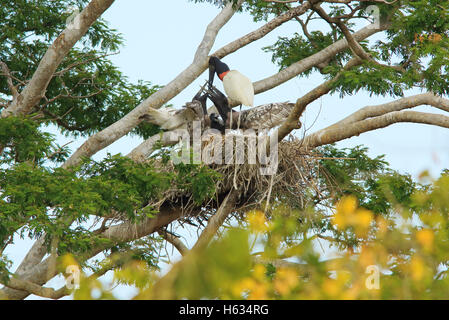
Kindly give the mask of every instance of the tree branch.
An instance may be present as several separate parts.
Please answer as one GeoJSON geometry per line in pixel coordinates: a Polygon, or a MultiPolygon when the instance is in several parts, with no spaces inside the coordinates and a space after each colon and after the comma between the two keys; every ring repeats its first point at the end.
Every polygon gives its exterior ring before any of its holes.
{"type": "MultiPolygon", "coordinates": [[[[189,67],[163,88],[149,97],[132,111],[120,120],[89,138],[62,166],[65,168],[78,164],[82,157],[89,157],[105,147],[109,145],[129,132],[140,122],[139,117],[147,113],[148,108],[158,108],[179,93],[205,70],[207,69],[207,56],[204,56],[201,61],[198,61],[201,55],[197,52],[206,52],[206,48],[212,47],[201,44],[198,49],[193,63],[189,67]]],[[[348,45],[346,40],[342,39],[319,52],[294,64],[272,76],[254,83],[255,93],[260,93],[273,88],[289,80],[299,74],[309,69],[326,61],[339,52],[347,49],[348,45]]],[[[207,31],[203,40],[209,43],[213,40],[211,34],[217,34],[218,30],[230,19],[234,12],[231,6],[226,6],[208,27],[208,29],[213,29],[211,32],[207,31]]],[[[268,31],[272,27],[282,20],[279,20],[271,26],[258,32],[256,31],[257,35],[247,34],[248,37],[243,40],[231,43],[214,53],[220,56],[236,50],[240,47],[265,35],[268,31]]],[[[380,31],[387,29],[389,25],[382,25],[380,29],[375,29],[367,26],[353,35],[356,40],[360,41],[380,31]]]]}
{"type": "Polygon", "coordinates": [[[416,107],[422,105],[430,105],[445,111],[449,112],[449,100],[443,98],[436,95],[432,93],[425,93],[421,94],[415,95],[409,97],[405,97],[391,102],[379,105],[369,106],[360,109],[349,116],[327,128],[340,126],[352,123],[374,117],[386,114],[386,113],[395,111],[399,111],[416,107]]]}
{"type": "Polygon", "coordinates": [[[348,124],[344,124],[323,129],[306,137],[302,141],[304,148],[308,149],[312,149],[319,146],[332,143],[346,139],[351,137],[360,135],[362,133],[386,127],[394,123],[407,122],[426,124],[449,128],[449,117],[444,115],[420,112],[412,111],[394,111],[383,115],[376,117],[348,124]]]}
{"type": "Polygon", "coordinates": [[[176,135],[176,139],[172,139],[175,137],[171,132],[162,132],[164,133],[159,133],[152,136],[144,141],[138,146],[131,151],[127,156],[135,161],[140,162],[145,161],[150,155],[153,151],[156,144],[159,143],[163,146],[166,146],[176,144],[179,140],[176,135]]]}
{"type": "MultiPolygon", "coordinates": [[[[197,50],[194,61],[189,67],[176,78],[161,90],[151,96],[134,109],[134,111],[112,125],[88,139],[62,166],[66,168],[77,164],[83,156],[90,156],[116,140],[128,132],[140,122],[139,118],[145,111],[149,107],[160,107],[164,103],[173,97],[183,89],[206,69],[208,64],[206,60],[207,55],[215,40],[216,35],[226,22],[231,18],[235,11],[230,4],[223,9],[219,14],[208,26],[202,41],[197,50]],[[201,58],[204,61],[197,61],[201,58]]],[[[21,262],[23,266],[36,265],[44,257],[40,254],[43,250],[41,245],[37,245],[32,247],[26,258],[21,262]]],[[[20,299],[27,296],[22,293],[14,293],[10,291],[4,293],[14,299],[20,299]]],[[[141,157],[138,149],[131,156],[136,159],[141,157]]],[[[141,145],[142,153],[149,150],[145,143],[141,145]]],[[[32,276],[31,272],[25,272],[19,274],[27,274],[28,278],[32,276]]],[[[239,0],[239,5],[241,4],[243,0],[239,0]]],[[[151,144],[151,141],[146,142],[151,144]]]]}
{"type": "Polygon", "coordinates": [[[189,250],[179,238],[171,234],[165,230],[159,230],[158,232],[161,237],[175,247],[182,256],[186,255],[187,254],[189,250]]]}
{"type": "Polygon", "coordinates": [[[223,223],[228,215],[232,212],[238,199],[239,191],[235,189],[232,189],[221,204],[215,215],[211,218],[194,246],[183,258],[183,259],[173,265],[169,272],[157,281],[149,291],[142,292],[136,299],[172,299],[176,298],[176,294],[173,289],[173,284],[179,273],[184,267],[186,265],[188,265],[198,258],[198,253],[205,247],[206,247],[219,228],[223,223]]]}
{"type": "MultiPolygon", "coordinates": [[[[240,38],[231,42],[213,53],[212,55],[221,58],[230,54],[247,45],[248,44],[260,39],[279,26],[295,17],[297,17],[301,15],[311,8],[312,4],[308,1],[299,6],[291,9],[290,10],[275,18],[261,27],[256,30],[251,32],[240,38]]],[[[316,1],[310,1],[313,2],[318,2],[316,1]]]]}
{"type": "Polygon", "coordinates": [[[361,46],[354,38],[349,30],[346,26],[340,19],[334,18],[329,17],[323,9],[318,5],[314,5],[313,10],[318,13],[319,16],[330,24],[332,25],[332,23],[336,24],[342,32],[346,39],[352,52],[357,56],[362,59],[371,60],[371,56],[367,53],[365,51],[361,46]]]}
{"type": "Polygon", "coordinates": [[[358,43],[345,24],[341,20],[340,18],[333,18],[329,17],[323,9],[318,4],[313,6],[314,11],[318,13],[321,17],[331,25],[334,23],[340,29],[348,43],[349,47],[355,56],[360,57],[358,58],[372,62],[379,66],[388,67],[393,69],[399,72],[405,72],[404,68],[400,66],[395,66],[385,65],[378,62],[369,54],[364,50],[362,46],[358,43]]]}
{"type": "Polygon", "coordinates": [[[65,286],[57,290],[51,288],[47,288],[26,280],[22,280],[14,277],[11,277],[7,283],[3,283],[7,288],[13,289],[17,292],[28,292],[29,294],[33,294],[41,297],[53,299],[58,299],[71,293],[69,291],[65,286]]]}
{"type": "Polygon", "coordinates": [[[195,244],[191,250],[198,250],[205,247],[210,241],[215,234],[235,207],[235,205],[239,196],[239,191],[233,188],[226,197],[215,214],[210,218],[206,227],[202,232],[200,236],[195,244]]]}
{"type": "MultiPolygon", "coordinates": [[[[176,95],[181,91],[207,68],[207,56],[218,32],[221,28],[232,16],[234,11],[225,7],[221,13],[210,23],[202,41],[195,54],[193,63],[175,79],[162,89],[144,101],[129,114],[114,124],[93,136],[75,152],[63,166],[67,167],[77,164],[82,156],[90,156],[121,137],[127,133],[139,123],[138,118],[151,107],[159,107],[176,95]]],[[[254,84],[257,93],[265,91],[282,83],[326,60],[348,47],[346,40],[341,40],[314,55],[296,63],[277,74],[254,84]]],[[[260,38],[275,28],[273,26],[282,24],[288,14],[293,14],[293,10],[289,13],[285,13],[283,18],[277,17],[271,25],[263,27],[244,37],[229,44],[215,53],[219,56],[228,54],[247,44],[260,38]]],[[[114,226],[105,231],[110,237],[117,241],[128,241],[144,235],[148,232],[154,232],[154,228],[147,225],[143,226],[127,225],[121,224],[120,227],[114,226]]],[[[44,284],[47,280],[41,275],[45,274],[47,260],[37,264],[44,257],[37,253],[36,259],[26,258],[21,262],[30,267],[30,261],[34,261],[34,268],[25,268],[24,277],[33,278],[33,283],[36,279],[44,284]]],[[[386,25],[379,30],[365,28],[352,35],[359,41],[377,32],[386,29],[386,25]]],[[[146,141],[146,145],[141,145],[140,156],[152,149],[152,143],[146,141]]],[[[213,220],[217,229],[228,216],[224,212],[222,217],[213,220]]],[[[204,234],[202,242],[208,243],[214,233],[204,234]]],[[[11,296],[19,299],[28,295],[22,292],[11,296]]],[[[295,9],[298,14],[305,8],[301,6],[295,9]]],[[[32,248],[29,253],[30,257],[38,250],[32,248]]],[[[89,254],[101,252],[104,248],[96,248],[100,251],[94,251],[89,254]]],[[[128,155],[132,157],[138,152],[128,155]]],[[[25,88],[21,95],[25,93],[25,88]]],[[[174,218],[169,223],[180,216],[174,218]]],[[[211,225],[211,230],[215,228],[211,225]]],[[[201,246],[201,242],[196,244],[201,246]]],[[[28,85],[34,80],[32,79],[28,85]]]]}

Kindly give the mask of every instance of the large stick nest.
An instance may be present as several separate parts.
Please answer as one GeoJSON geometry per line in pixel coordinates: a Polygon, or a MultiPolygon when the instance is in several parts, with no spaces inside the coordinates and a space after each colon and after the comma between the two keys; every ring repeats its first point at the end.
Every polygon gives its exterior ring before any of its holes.
{"type": "MultiPolygon", "coordinates": [[[[224,137],[218,138],[202,139],[201,149],[202,153],[213,156],[215,160],[222,159],[222,164],[212,163],[206,165],[203,157],[203,164],[208,166],[220,174],[221,178],[216,183],[216,196],[199,205],[193,201],[192,195],[176,189],[167,191],[163,198],[156,205],[168,202],[182,208],[186,221],[191,223],[193,218],[200,223],[216,211],[221,201],[233,187],[240,190],[240,197],[237,208],[240,213],[258,207],[265,209],[268,203],[280,201],[296,208],[305,208],[310,200],[310,190],[317,192],[319,183],[317,174],[319,167],[316,155],[306,151],[301,144],[301,140],[291,136],[277,145],[278,155],[277,170],[273,170],[273,174],[263,174],[262,170],[267,167],[267,162],[261,163],[258,151],[254,149],[254,145],[246,138],[242,139],[242,135],[237,132],[231,132],[226,134],[226,139],[237,138],[243,145],[243,153],[241,148],[230,152],[226,152],[226,143],[224,137]],[[233,161],[226,163],[230,155],[234,156],[233,161]],[[235,158],[242,160],[236,164],[235,158]],[[255,162],[250,160],[254,160],[254,152],[256,153],[255,162]]],[[[173,164],[161,166],[161,170],[173,170],[173,164]]],[[[265,135],[265,144],[270,139],[265,135]]],[[[264,153],[269,156],[269,152],[264,153]]]]}

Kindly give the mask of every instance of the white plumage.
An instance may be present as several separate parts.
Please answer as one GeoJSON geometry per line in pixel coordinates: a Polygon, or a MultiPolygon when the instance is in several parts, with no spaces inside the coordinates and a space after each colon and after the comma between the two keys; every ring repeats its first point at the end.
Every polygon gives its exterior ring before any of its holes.
{"type": "Polygon", "coordinates": [[[172,130],[176,129],[185,128],[188,123],[198,118],[198,109],[201,109],[201,106],[199,102],[194,102],[190,103],[187,103],[186,106],[181,109],[176,109],[169,107],[159,109],[149,108],[148,113],[141,117],[143,119],[159,126],[164,130],[172,130]]]}
{"type": "Polygon", "coordinates": [[[244,105],[252,107],[254,103],[254,90],[253,85],[250,79],[236,70],[230,70],[223,78],[223,86],[227,96],[233,102],[244,105]]]}

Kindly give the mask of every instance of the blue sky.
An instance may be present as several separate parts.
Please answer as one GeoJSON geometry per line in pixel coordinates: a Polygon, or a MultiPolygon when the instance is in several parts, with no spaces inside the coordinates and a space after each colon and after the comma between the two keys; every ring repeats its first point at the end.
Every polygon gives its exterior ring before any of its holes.
{"type": "MultiPolygon", "coordinates": [[[[135,82],[140,79],[150,81],[154,84],[163,85],[170,81],[191,63],[197,46],[200,42],[207,24],[215,17],[219,9],[209,4],[195,4],[186,0],[157,1],[137,0],[129,1],[119,0],[103,15],[112,27],[118,29],[123,35],[125,43],[119,54],[111,57],[114,62],[131,81],[135,82]]],[[[351,147],[362,144],[368,147],[370,156],[385,155],[392,168],[404,173],[410,173],[416,178],[423,170],[428,169],[435,178],[442,169],[449,166],[449,131],[442,128],[417,124],[397,124],[386,128],[368,133],[337,143],[341,147],[351,147]]],[[[260,48],[273,44],[279,36],[289,36],[300,29],[298,22],[288,22],[262,39],[247,46],[223,59],[232,69],[237,69],[254,81],[260,80],[277,72],[279,68],[271,63],[271,55],[260,48]]],[[[393,100],[388,97],[369,97],[369,93],[364,92],[340,99],[338,95],[326,96],[310,105],[302,119],[303,125],[310,132],[318,130],[343,118],[364,106],[383,103],[393,100]]],[[[273,102],[294,101],[322,82],[322,75],[314,75],[309,78],[296,78],[276,88],[255,97],[255,105],[273,102]]],[[[264,24],[254,23],[247,13],[235,15],[220,32],[212,50],[213,51],[264,24]]],[[[142,141],[138,137],[124,137],[96,155],[97,159],[102,157],[108,152],[114,154],[119,153],[126,154],[142,141]]],[[[175,106],[181,106],[192,98],[207,77],[206,71],[202,76],[170,102],[175,106]]],[[[23,257],[31,244],[31,241],[20,241],[16,245],[6,252],[16,265],[23,257]]],[[[185,233],[186,239],[189,246],[193,245],[195,234],[185,233]]],[[[79,138],[70,145],[73,151],[85,141],[79,138]]],[[[438,112],[428,107],[418,107],[417,111],[438,112]]],[[[124,290],[123,298],[130,294],[130,290],[124,290]]],[[[61,142],[74,140],[61,138],[61,142]]],[[[317,28],[326,28],[324,24],[317,28]]],[[[61,280],[55,280],[59,285],[61,280]]]]}

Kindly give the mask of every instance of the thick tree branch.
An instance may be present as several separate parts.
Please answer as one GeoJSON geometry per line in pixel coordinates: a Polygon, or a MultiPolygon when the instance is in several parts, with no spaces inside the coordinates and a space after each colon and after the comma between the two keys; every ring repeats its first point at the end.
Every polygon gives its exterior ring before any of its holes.
{"type": "MultiPolygon", "coordinates": [[[[230,6],[224,8],[221,12],[207,28],[213,31],[207,31],[203,41],[211,45],[201,44],[195,56],[195,60],[189,67],[163,88],[144,101],[132,111],[120,120],[90,138],[64,163],[63,167],[66,168],[77,164],[82,157],[89,157],[131,131],[139,122],[139,118],[146,113],[149,107],[158,108],[175,96],[180,92],[203,72],[207,67],[207,54],[198,62],[200,56],[199,52],[206,52],[206,49],[211,47],[212,41],[211,34],[217,34],[219,29],[228,21],[234,12],[230,6]]],[[[273,88],[289,80],[299,74],[315,66],[325,62],[336,54],[348,48],[347,41],[343,39],[336,42],[327,48],[317,53],[294,64],[272,76],[254,83],[255,93],[263,92],[273,88]]],[[[387,29],[389,25],[383,25],[380,29],[376,29],[369,27],[364,28],[353,35],[358,42],[380,31],[387,29]]],[[[255,35],[247,35],[248,37],[238,43],[238,45],[242,46],[265,35],[270,28],[266,28],[255,35]]],[[[214,53],[220,56],[232,52],[238,49],[237,42],[233,42],[214,53]]]]}
{"type": "Polygon", "coordinates": [[[240,38],[231,42],[213,53],[212,55],[221,58],[230,54],[245,46],[250,43],[262,38],[270,32],[284,23],[291,20],[293,18],[300,16],[312,7],[311,2],[315,3],[316,1],[307,1],[299,6],[291,9],[288,11],[273,19],[266,24],[256,30],[251,32],[240,38]]]}
{"type": "MultiPolygon", "coordinates": [[[[126,134],[140,122],[139,117],[151,107],[159,107],[176,95],[181,91],[207,68],[207,56],[218,32],[221,28],[233,15],[233,9],[226,8],[211,22],[195,55],[192,65],[166,86],[143,102],[129,114],[114,124],[90,138],[87,142],[80,147],[64,165],[66,167],[77,164],[82,156],[90,156],[126,134]]],[[[340,40],[318,53],[295,64],[273,76],[255,83],[256,93],[265,91],[280,84],[309,69],[327,60],[340,51],[347,49],[348,45],[346,40],[340,40]]],[[[104,234],[117,241],[130,241],[155,231],[154,227],[144,223],[143,226],[127,225],[123,224],[109,228],[104,234]]],[[[287,20],[287,14],[294,14],[290,11],[282,17],[275,18],[276,22],[265,26],[244,37],[229,44],[216,52],[219,56],[228,54],[247,44],[260,38],[287,20]]],[[[47,280],[46,270],[48,269],[47,260],[37,264],[44,257],[39,254],[34,255],[38,250],[33,248],[29,253],[30,257],[35,255],[35,259],[24,259],[24,265],[31,266],[29,261],[34,261],[34,268],[25,268],[23,279],[30,278],[33,282],[45,284],[47,280]]],[[[386,28],[384,25],[381,30],[366,28],[352,35],[359,41],[386,28]]],[[[145,146],[141,145],[142,149],[130,156],[141,159],[142,155],[146,155],[152,148],[151,140],[145,146]]],[[[227,214],[214,220],[217,228],[221,225],[226,218],[227,214]]],[[[29,294],[21,292],[19,294],[7,295],[15,299],[19,299],[29,294]]],[[[214,233],[204,234],[202,242],[208,243],[214,233]]],[[[105,248],[98,248],[88,254],[92,255],[101,252],[105,248]]],[[[302,4],[295,12],[298,16],[304,8],[302,4]]],[[[172,218],[169,223],[180,216],[172,218]]]]}
{"type": "Polygon", "coordinates": [[[155,146],[159,143],[160,145],[165,146],[176,144],[179,140],[177,136],[173,135],[172,132],[162,132],[164,133],[159,133],[152,136],[144,141],[138,146],[131,151],[127,156],[137,162],[141,162],[147,159],[153,151],[155,146]],[[176,139],[173,138],[176,137],[176,139]]]}
{"type": "Polygon", "coordinates": [[[422,105],[430,105],[445,111],[449,112],[449,100],[438,96],[432,93],[425,93],[407,97],[406,97],[387,103],[379,105],[369,106],[360,109],[349,116],[327,128],[340,126],[352,123],[374,117],[386,114],[386,113],[396,111],[413,108],[422,105]]]}
{"type": "MultiPolygon", "coordinates": [[[[183,72],[176,78],[161,90],[150,97],[143,102],[135,109],[136,111],[129,114],[111,126],[100,132],[92,137],[77,150],[62,167],[69,167],[78,163],[82,156],[90,156],[116,140],[120,137],[127,133],[140,122],[139,118],[145,111],[149,107],[159,107],[178,93],[205,70],[208,66],[207,55],[215,40],[217,33],[232,16],[234,14],[234,10],[231,5],[227,5],[220,13],[208,26],[202,41],[195,54],[194,62],[183,72]]],[[[128,156],[136,160],[143,160],[152,150],[154,145],[157,141],[156,137],[144,142],[128,156]]],[[[45,251],[41,245],[37,245],[32,248],[27,256],[22,262],[23,266],[36,265],[42,258],[41,252],[45,251]],[[30,257],[41,257],[39,259],[30,257]]],[[[11,294],[18,298],[23,295],[11,294]]],[[[164,134],[164,138],[169,136],[164,134]]]]}
{"type": "MultiPolygon", "coordinates": [[[[15,275],[18,276],[31,272],[31,269],[41,262],[46,253],[47,253],[46,246],[44,246],[45,234],[39,238],[39,239],[35,241],[32,247],[29,251],[16,270],[15,275]]],[[[10,287],[0,290],[0,296],[4,295],[6,297],[12,297],[18,295],[22,295],[23,292],[15,290],[10,287]]]]}
{"type": "Polygon", "coordinates": [[[195,244],[191,250],[198,250],[205,247],[210,241],[232,211],[234,209],[240,193],[240,190],[232,189],[221,204],[219,208],[215,214],[210,218],[206,227],[202,232],[200,236],[195,244]]]}
{"type": "MultiPolygon", "coordinates": [[[[66,167],[76,165],[83,156],[90,156],[120,138],[134,128],[139,122],[138,118],[146,113],[146,109],[150,107],[157,108],[172,98],[180,92],[207,68],[206,56],[201,63],[197,61],[200,55],[198,52],[205,52],[206,45],[200,45],[196,54],[194,63],[190,66],[176,78],[166,86],[148,98],[126,116],[109,127],[98,133],[93,136],[87,141],[69,158],[63,166],[66,167]]],[[[259,93],[270,89],[321,63],[325,62],[339,52],[345,50],[348,46],[347,41],[342,39],[325,49],[301,61],[296,63],[276,74],[270,77],[254,83],[255,92],[259,93]]],[[[281,23],[282,19],[280,19],[265,28],[263,27],[220,49],[213,55],[222,56],[236,50],[240,47],[260,38],[281,23]]],[[[384,30],[389,26],[384,25],[378,30],[370,27],[366,27],[353,35],[358,42],[380,31],[384,30]]],[[[226,7],[215,20],[221,21],[223,24],[228,21],[233,12],[226,12],[226,7]]],[[[208,28],[214,29],[218,32],[217,26],[221,28],[220,23],[216,23],[212,22],[208,28]]],[[[210,32],[205,32],[208,36],[202,41],[211,42],[210,32]]],[[[297,11],[304,11],[303,7],[297,7],[302,9],[297,11]]]]}
{"type": "Polygon", "coordinates": [[[18,279],[18,278],[11,277],[7,283],[3,283],[5,286],[17,292],[27,292],[41,297],[53,299],[59,299],[64,296],[70,294],[69,290],[65,286],[57,290],[51,288],[47,288],[36,284],[30,281],[18,279]]]}
{"type": "Polygon", "coordinates": [[[359,135],[362,133],[386,127],[395,123],[406,122],[426,124],[449,128],[449,117],[444,115],[420,112],[412,111],[394,111],[380,116],[348,124],[345,124],[321,130],[308,136],[303,139],[303,146],[307,149],[312,149],[319,146],[329,144],[359,135]]]}

